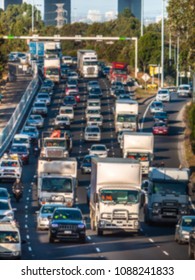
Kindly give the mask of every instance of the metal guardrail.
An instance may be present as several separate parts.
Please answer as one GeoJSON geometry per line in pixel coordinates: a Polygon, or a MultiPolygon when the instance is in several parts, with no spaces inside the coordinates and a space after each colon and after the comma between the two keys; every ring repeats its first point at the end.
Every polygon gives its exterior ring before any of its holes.
{"type": "Polygon", "coordinates": [[[37,91],[39,84],[39,79],[40,78],[36,77],[31,81],[22,97],[21,101],[20,102],[17,106],[12,116],[6,126],[2,131],[0,134],[0,158],[6,150],[11,141],[13,137],[20,125],[28,109],[31,102],[37,91]]]}

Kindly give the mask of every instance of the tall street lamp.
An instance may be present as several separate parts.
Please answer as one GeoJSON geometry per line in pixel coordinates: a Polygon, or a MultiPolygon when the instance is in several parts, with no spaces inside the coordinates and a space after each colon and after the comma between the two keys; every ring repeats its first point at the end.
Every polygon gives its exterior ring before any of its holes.
{"type": "Polygon", "coordinates": [[[141,0],[141,36],[143,36],[143,32],[144,20],[144,0],[141,0]]]}
{"type": "Polygon", "coordinates": [[[32,0],[32,34],[34,31],[34,0],[32,0]]]}
{"type": "Polygon", "coordinates": [[[165,0],[162,0],[162,16],[161,31],[161,88],[163,88],[164,84],[164,14],[165,4],[165,0]]]}

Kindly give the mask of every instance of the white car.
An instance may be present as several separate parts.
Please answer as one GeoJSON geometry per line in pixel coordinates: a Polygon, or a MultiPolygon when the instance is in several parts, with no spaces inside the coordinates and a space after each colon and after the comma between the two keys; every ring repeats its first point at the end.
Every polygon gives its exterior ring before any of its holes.
{"type": "Polygon", "coordinates": [[[91,126],[87,126],[85,129],[84,136],[84,140],[87,141],[100,141],[101,139],[101,131],[99,127],[94,125],[90,125],[91,126]]]}
{"type": "Polygon", "coordinates": [[[30,143],[30,137],[28,135],[22,134],[15,134],[13,139],[12,141],[12,145],[17,146],[26,146],[27,149],[30,149],[31,144],[30,143]]]}
{"type": "Polygon", "coordinates": [[[88,100],[87,103],[87,109],[96,109],[101,110],[101,103],[98,99],[98,101],[88,100]]]}
{"type": "Polygon", "coordinates": [[[88,117],[87,121],[87,125],[96,125],[101,127],[103,124],[103,116],[101,115],[92,115],[88,117]]]}
{"type": "Polygon", "coordinates": [[[18,156],[19,155],[12,155],[8,156],[6,153],[0,160],[0,179],[12,179],[17,180],[15,179],[20,179],[22,175],[22,163],[18,156]]]}
{"type": "Polygon", "coordinates": [[[158,91],[156,97],[156,101],[163,101],[161,102],[165,101],[170,102],[171,100],[171,95],[168,89],[163,89],[163,88],[159,90],[158,91]]]}
{"type": "Polygon", "coordinates": [[[32,114],[40,114],[44,116],[46,116],[48,112],[47,106],[45,102],[35,102],[33,105],[32,110],[32,114]]]}
{"type": "Polygon", "coordinates": [[[95,108],[93,109],[86,109],[85,114],[87,120],[90,116],[96,115],[100,115],[101,113],[100,109],[98,107],[97,109],[95,108]]]}
{"type": "Polygon", "coordinates": [[[178,97],[184,96],[189,97],[193,96],[192,95],[191,89],[190,85],[186,84],[183,84],[179,86],[177,92],[178,97]]]}
{"type": "Polygon", "coordinates": [[[158,112],[164,112],[164,106],[162,102],[160,101],[154,101],[150,106],[150,113],[153,114],[157,113],[158,112]]]}
{"type": "Polygon", "coordinates": [[[42,128],[44,125],[44,118],[40,115],[32,115],[34,114],[30,115],[26,122],[26,125],[30,126],[34,126],[38,128],[42,128]]]}
{"type": "Polygon", "coordinates": [[[40,94],[39,92],[36,98],[36,102],[45,102],[48,107],[51,103],[51,98],[49,94],[48,93],[44,93],[40,92],[40,94]]]}
{"type": "Polygon", "coordinates": [[[108,154],[109,149],[105,146],[107,145],[101,144],[96,144],[92,145],[90,149],[88,149],[90,155],[97,155],[98,157],[105,158],[109,155],[108,154]]]}
{"type": "MultiPolygon", "coordinates": [[[[0,199],[0,221],[6,218],[7,218],[11,221],[12,220],[14,220],[14,211],[16,210],[14,207],[13,209],[9,200],[0,199]]],[[[2,243],[0,246],[2,247],[2,243]]]]}
{"type": "Polygon", "coordinates": [[[61,115],[69,117],[70,120],[72,121],[74,118],[74,111],[73,107],[69,106],[61,106],[59,111],[59,115],[61,115]]]}
{"type": "Polygon", "coordinates": [[[70,128],[70,118],[67,116],[61,115],[57,115],[54,122],[55,128],[63,129],[67,129],[70,128]]]}

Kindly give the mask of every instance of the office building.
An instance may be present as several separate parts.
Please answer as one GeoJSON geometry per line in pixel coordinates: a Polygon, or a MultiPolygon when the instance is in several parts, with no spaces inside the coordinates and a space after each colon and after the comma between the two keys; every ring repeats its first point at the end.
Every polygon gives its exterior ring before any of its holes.
{"type": "Polygon", "coordinates": [[[8,6],[9,5],[22,4],[23,1],[21,0],[2,0],[2,4],[1,5],[3,10],[6,10],[8,6]]]}
{"type": "Polygon", "coordinates": [[[44,19],[45,25],[50,25],[55,26],[59,28],[63,26],[64,24],[72,22],[71,21],[71,0],[45,0],[44,3],[44,19]]]}
{"type": "Polygon", "coordinates": [[[141,0],[118,0],[118,14],[124,11],[125,8],[127,8],[131,10],[131,11],[134,15],[134,16],[140,20],[141,20],[141,0]]]}

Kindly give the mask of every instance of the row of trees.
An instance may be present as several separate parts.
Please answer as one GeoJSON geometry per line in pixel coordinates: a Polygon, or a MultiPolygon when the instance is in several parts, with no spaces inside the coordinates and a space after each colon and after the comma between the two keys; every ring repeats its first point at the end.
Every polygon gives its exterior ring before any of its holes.
{"type": "MultiPolygon", "coordinates": [[[[181,42],[180,50],[181,48],[180,65],[189,65],[194,69],[194,42],[195,38],[193,21],[194,13],[194,0],[169,0],[169,4],[168,8],[169,18],[166,22],[165,27],[165,75],[174,75],[175,67],[174,61],[170,64],[168,53],[169,46],[168,42],[170,31],[175,41],[179,31],[181,42]]],[[[62,36],[73,36],[79,34],[83,36],[94,36],[98,35],[109,36],[140,37],[140,21],[134,17],[131,12],[127,9],[114,20],[108,22],[88,24],[82,23],[66,24],[60,30],[52,26],[45,26],[41,18],[39,11],[35,9],[36,14],[35,23],[36,34],[52,36],[59,33],[62,36]]],[[[128,62],[132,68],[134,64],[134,44],[127,41],[119,41],[109,45],[104,42],[84,42],[62,41],[62,49],[64,54],[76,55],[77,48],[92,48],[97,50],[100,59],[104,59],[109,62],[117,60],[128,62]]],[[[31,6],[25,3],[21,5],[9,5],[6,11],[0,10],[0,35],[6,35],[10,34],[15,36],[28,35],[32,34],[32,11],[31,6]]],[[[147,71],[149,64],[160,64],[161,50],[161,23],[156,23],[144,28],[144,35],[139,40],[138,64],[140,71],[147,71]]],[[[7,54],[13,50],[27,51],[28,47],[25,41],[19,40],[10,40],[5,42],[0,41],[0,50],[1,54],[0,71],[2,70],[3,66],[7,59],[7,54]]],[[[173,43],[175,49],[177,44],[173,43]]]]}

